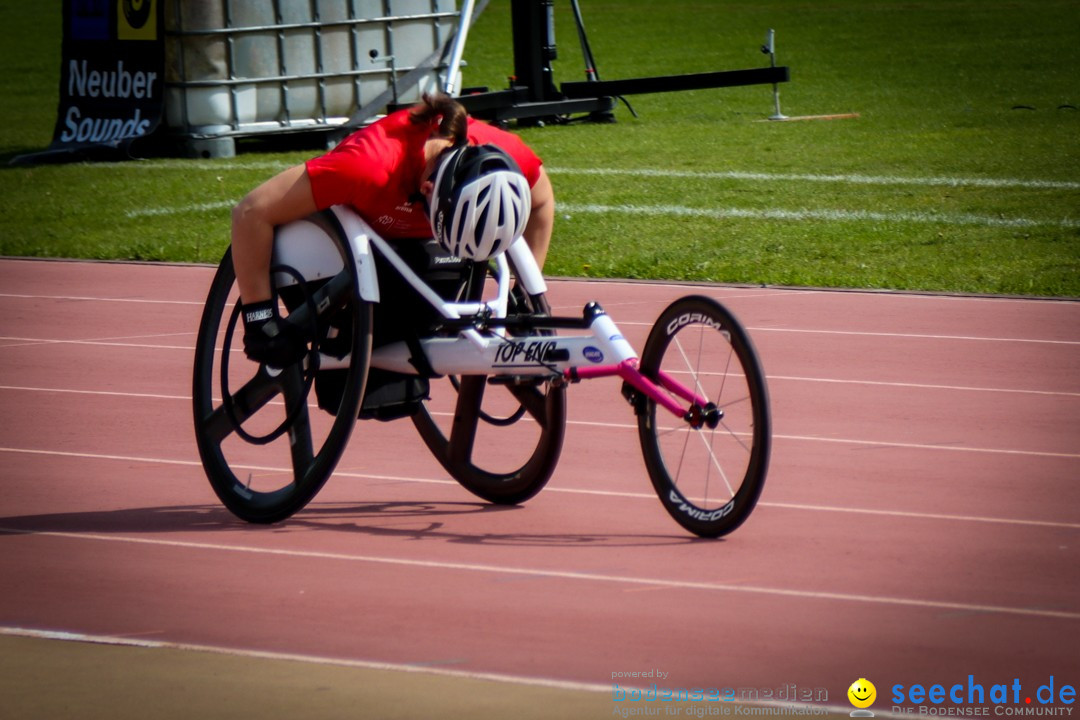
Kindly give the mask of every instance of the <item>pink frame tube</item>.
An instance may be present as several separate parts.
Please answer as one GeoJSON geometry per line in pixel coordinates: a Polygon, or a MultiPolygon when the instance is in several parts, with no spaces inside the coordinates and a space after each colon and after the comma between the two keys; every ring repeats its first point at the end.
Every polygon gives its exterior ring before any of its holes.
{"type": "MultiPolygon", "coordinates": [[[[659,387],[640,372],[638,359],[632,358],[615,365],[604,365],[574,368],[564,371],[564,376],[570,380],[578,380],[617,376],[624,380],[681,419],[686,419],[689,413],[689,409],[679,404],[668,395],[662,392],[659,387]]],[[[659,385],[689,402],[694,403],[704,407],[709,401],[688,388],[664,371],[660,371],[658,375],[659,385]]]]}

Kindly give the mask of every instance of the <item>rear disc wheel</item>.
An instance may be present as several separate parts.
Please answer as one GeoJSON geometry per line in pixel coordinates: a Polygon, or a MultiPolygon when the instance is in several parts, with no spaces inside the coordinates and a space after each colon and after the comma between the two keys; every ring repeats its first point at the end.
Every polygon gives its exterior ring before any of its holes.
{"type": "MultiPolygon", "coordinates": [[[[426,445],[446,471],[466,489],[487,501],[500,504],[519,504],[534,496],[544,487],[557,465],[565,433],[566,415],[565,386],[544,379],[528,378],[494,382],[486,376],[463,376],[432,384],[431,395],[413,417],[414,424],[426,445]]],[[[510,309],[511,314],[551,314],[544,294],[529,296],[517,294],[517,306],[510,309]]]]}
{"type": "Polygon", "coordinates": [[[308,315],[313,307],[318,307],[315,329],[319,339],[339,331],[345,317],[345,335],[349,340],[346,388],[335,416],[317,412],[306,367],[311,357],[279,371],[247,360],[241,346],[237,307],[239,300],[230,250],[220,263],[205,305],[197,341],[193,385],[193,410],[196,438],[202,462],[210,484],[222,503],[237,517],[253,523],[272,523],[285,519],[304,507],[320,490],[339,460],[355,423],[368,370],[371,332],[371,306],[359,298],[355,275],[350,262],[338,276],[306,287],[312,302],[305,302],[290,315],[287,308],[280,308],[285,321],[303,322],[301,326],[312,327],[308,315]]]}

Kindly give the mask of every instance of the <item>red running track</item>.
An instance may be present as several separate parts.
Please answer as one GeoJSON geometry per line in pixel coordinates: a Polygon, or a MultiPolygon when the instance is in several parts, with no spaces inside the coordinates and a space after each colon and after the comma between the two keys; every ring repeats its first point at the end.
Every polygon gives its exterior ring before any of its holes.
{"type": "Polygon", "coordinates": [[[4,489],[0,503],[0,626],[196,644],[611,687],[613,674],[658,669],[671,687],[816,687],[842,707],[847,686],[860,676],[874,680],[883,699],[893,684],[979,682],[1080,682],[1080,302],[606,282],[552,281],[550,298],[560,314],[577,313],[586,300],[598,299],[638,348],[663,306],[689,291],[707,294],[727,303],[751,330],[770,380],[775,434],[772,468],[758,509],[746,525],[722,541],[697,541],[672,523],[652,494],[637,447],[633,418],[611,380],[570,387],[570,431],[559,469],[543,493],[518,509],[487,506],[457,486],[431,461],[409,422],[360,423],[337,473],[309,508],[277,527],[254,527],[234,520],[216,501],[200,469],[190,418],[190,379],[195,333],[212,270],[204,267],[2,260],[0,266],[0,437],[4,489]]]}

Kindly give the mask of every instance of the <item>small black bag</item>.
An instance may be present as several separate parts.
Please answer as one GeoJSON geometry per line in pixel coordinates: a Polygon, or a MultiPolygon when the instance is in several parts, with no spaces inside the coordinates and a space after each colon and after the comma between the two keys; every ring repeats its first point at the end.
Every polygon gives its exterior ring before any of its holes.
{"type": "MultiPolygon", "coordinates": [[[[374,419],[387,421],[411,416],[418,411],[423,400],[428,397],[429,383],[428,378],[371,368],[369,372],[364,396],[358,416],[361,419],[374,419]]],[[[343,395],[346,376],[346,370],[327,370],[317,372],[314,385],[319,408],[335,416],[343,395]]]]}

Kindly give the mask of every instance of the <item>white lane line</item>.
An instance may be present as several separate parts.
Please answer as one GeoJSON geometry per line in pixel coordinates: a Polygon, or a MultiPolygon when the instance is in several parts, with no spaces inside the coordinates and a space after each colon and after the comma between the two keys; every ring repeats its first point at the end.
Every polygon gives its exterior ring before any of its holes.
{"type": "Polygon", "coordinates": [[[962,386],[919,383],[824,378],[774,375],[769,374],[767,378],[767,382],[778,381],[784,381],[869,386],[876,387],[894,387],[912,389],[925,389],[938,391],[981,392],[1013,394],[1027,394],[1043,396],[1066,397],[1080,397],[1080,392],[1039,390],[1035,389],[994,388],[988,387],[962,386]]]}
{"type": "MultiPolygon", "coordinates": [[[[753,333],[764,333],[769,332],[780,333],[813,334],[837,336],[870,337],[879,337],[893,339],[918,339],[981,342],[1039,344],[1073,346],[1080,346],[1080,340],[1064,340],[1029,338],[1017,338],[986,336],[947,335],[916,333],[898,333],[867,331],[850,331],[823,329],[806,329],[771,327],[747,326],[746,331],[753,333]]],[[[92,341],[67,340],[56,338],[40,338],[0,336],[0,341],[9,341],[38,343],[63,343],[94,342],[92,341]]],[[[618,326],[635,327],[652,327],[653,323],[640,321],[618,321],[618,326]]],[[[194,351],[194,346],[183,348],[194,351]]]]}
{"type": "MultiPolygon", "coordinates": [[[[994,454],[1071,459],[1080,459],[1080,453],[1062,453],[1056,452],[975,447],[958,445],[909,443],[814,436],[780,434],[774,433],[771,439],[805,442],[815,442],[864,446],[879,448],[888,448],[994,454]]],[[[635,424],[576,420],[567,422],[571,424],[610,428],[637,429],[635,424]]],[[[734,433],[746,437],[747,433],[734,433]]]]}
{"type": "Polygon", "coordinates": [[[885,185],[1047,189],[1080,189],[1080,182],[1038,179],[1034,180],[1014,178],[879,176],[852,174],[773,173],[737,171],[686,171],[643,168],[631,169],[599,168],[565,168],[555,167],[546,169],[549,174],[691,179],[718,180],[738,180],[772,182],[818,182],[863,185],[885,185]]]}
{"type": "MultiPolygon", "coordinates": [[[[842,294],[880,299],[942,302],[1019,303],[1070,307],[1080,305],[1079,301],[1053,298],[1010,296],[947,294],[928,292],[889,290],[870,290],[730,285],[701,282],[682,282],[666,280],[648,280],[632,281],[616,278],[591,278],[551,277],[546,279],[551,286],[582,286],[593,288],[608,286],[625,287],[636,290],[643,287],[715,293],[714,297],[721,299],[736,299],[770,297],[800,298],[812,295],[835,295],[842,294]]],[[[0,298],[74,300],[158,304],[171,304],[203,306],[204,301],[158,300],[152,299],[0,293],[0,298]]],[[[610,306],[659,305],[668,303],[671,299],[614,302],[610,306]]],[[[5,263],[25,263],[48,262],[38,258],[0,258],[0,267],[5,263]]],[[[554,309],[579,312],[580,306],[556,305],[554,309]]],[[[193,268],[206,270],[209,283],[214,267],[201,267],[193,265],[193,268]]],[[[91,261],[84,262],[71,261],[71,264],[94,265],[91,261]]]]}
{"type": "MultiPolygon", "coordinates": [[[[771,439],[805,442],[816,442],[842,444],[848,444],[878,448],[888,448],[996,454],[1073,459],[1080,459],[1080,453],[1061,453],[1057,452],[992,448],[957,445],[918,443],[910,443],[800,435],[793,435],[774,433],[771,439]]],[[[637,429],[637,425],[629,423],[618,423],[602,421],[569,420],[568,424],[618,429],[637,429]]],[[[733,433],[745,437],[748,433],[733,433]]]]}
{"type": "MultiPolygon", "coordinates": [[[[1038,219],[1018,217],[1013,218],[962,213],[884,212],[863,210],[815,209],[786,209],[782,208],[752,209],[731,207],[725,208],[700,208],[672,205],[639,205],[627,204],[617,205],[560,203],[559,212],[567,214],[624,214],[657,217],[667,216],[698,217],[714,219],[745,219],[786,221],[869,222],[911,223],[1012,228],[1028,228],[1044,226],[1071,229],[1080,228],[1080,219],[1038,219]]],[[[235,200],[167,207],[141,208],[126,211],[125,216],[133,218],[219,211],[235,205],[235,200]]]]}
{"type": "MultiPolygon", "coordinates": [[[[717,180],[724,179],[771,182],[819,182],[864,185],[879,185],[1059,189],[1080,189],[1080,181],[1040,179],[930,176],[885,176],[857,174],[787,173],[730,170],[726,171],[700,171],[645,168],[587,168],[547,167],[547,173],[558,175],[586,175],[717,180]]],[[[133,170],[178,170],[186,173],[193,171],[249,171],[254,170],[281,171],[295,164],[270,161],[231,162],[227,161],[191,161],[147,160],[134,163],[96,163],[86,168],[133,170]]]]}
{"type": "MultiPolygon", "coordinates": [[[[766,332],[866,337],[880,337],[894,339],[920,339],[962,341],[1031,343],[1057,345],[1080,345],[1080,340],[1064,340],[1029,338],[1016,338],[989,336],[952,335],[917,333],[907,333],[872,331],[849,331],[828,329],[790,328],[771,326],[755,326],[749,325],[744,328],[750,333],[762,333],[766,332]]],[[[618,320],[618,326],[651,328],[655,322],[643,321],[618,320]]]]}
{"type": "Polygon", "coordinates": [[[29,392],[34,392],[60,394],[70,394],[94,396],[117,397],[140,399],[155,399],[191,401],[191,395],[173,395],[150,393],[141,393],[131,392],[71,389],[61,388],[49,388],[25,386],[0,385],[0,391],[29,392]]]}
{"type": "Polygon", "coordinates": [[[155,349],[180,350],[194,352],[195,348],[191,345],[171,345],[140,343],[130,343],[113,341],[93,340],[33,338],[10,336],[0,336],[0,342],[11,342],[11,345],[0,345],[0,350],[11,347],[18,347],[40,345],[77,345],[155,349]]]}
{"type": "Polygon", "coordinates": [[[897,333],[862,331],[852,331],[766,327],[746,327],[749,332],[768,332],[835,335],[842,336],[882,337],[891,338],[966,341],[1031,343],[1057,345],[1080,345],[1080,340],[1060,340],[1029,338],[1016,338],[985,336],[946,335],[909,333],[897,333]]]}
{"type": "Polygon", "coordinates": [[[762,209],[730,208],[700,208],[672,205],[641,205],[627,204],[615,205],[563,203],[559,205],[559,213],[599,214],[603,215],[622,214],[652,217],[672,216],[681,217],[697,217],[713,219],[745,219],[795,221],[818,220],[832,222],[857,222],[924,223],[948,225],[967,225],[988,227],[1025,228],[1044,226],[1071,229],[1080,228],[1080,220],[1068,219],[1053,219],[1011,218],[959,213],[891,212],[827,209],[823,210],[805,209],[792,210],[779,208],[762,209]]]}
{"type": "Polygon", "coordinates": [[[225,200],[206,203],[200,203],[176,207],[154,207],[138,208],[126,211],[125,216],[132,219],[141,217],[162,216],[180,214],[210,212],[231,208],[237,204],[238,200],[225,200]]]}
{"type": "Polygon", "coordinates": [[[1073,459],[1080,459],[1080,453],[1072,453],[977,447],[957,445],[861,440],[815,436],[774,434],[773,439],[855,445],[873,447],[974,453],[1073,459]]]}
{"type": "MultiPolygon", "coordinates": [[[[1021,456],[1080,459],[1080,453],[1068,453],[1048,451],[980,447],[960,445],[916,443],[800,435],[773,434],[773,440],[786,440],[856,445],[860,446],[907,449],[994,454],[1021,456]]],[[[0,387],[0,391],[17,391],[65,393],[94,395],[105,394],[151,399],[178,399],[189,401],[191,397],[133,393],[112,392],[5,385],[0,387]]],[[[633,424],[604,421],[571,420],[567,424],[573,425],[624,429],[637,427],[633,424]]],[[[1076,396],[1076,393],[1054,393],[1058,395],[1076,396]]],[[[160,346],[131,346],[135,347],[162,347],[160,346]]],[[[990,392],[1003,392],[991,389],[990,392]]]]}
{"type": "Polygon", "coordinates": [[[393,671],[443,676],[462,679],[488,681],[543,687],[561,690],[611,693],[611,686],[495,673],[475,672],[434,667],[427,665],[414,665],[329,657],[196,644],[89,634],[76,632],[13,627],[0,627],[0,635],[15,637],[66,641],[147,649],[161,649],[202,652],[259,659],[286,661],[369,670],[393,671]]]}
{"type": "MultiPolygon", "coordinates": [[[[100,635],[69,631],[18,627],[0,626],[0,636],[4,636],[148,649],[186,651],[264,660],[293,662],[365,670],[387,671],[447,677],[456,679],[538,687],[563,691],[611,695],[612,683],[605,684],[488,672],[448,669],[425,664],[407,664],[258,650],[243,648],[144,639],[140,638],[100,635]]],[[[851,708],[818,703],[760,699],[754,700],[741,698],[732,702],[732,707],[746,706],[768,708],[771,714],[805,715],[809,707],[819,714],[845,715],[851,708]]],[[[874,709],[875,715],[897,720],[912,716],[874,709]]],[[[644,689],[629,685],[619,684],[625,689],[644,689]]]]}
{"type": "MultiPolygon", "coordinates": [[[[156,338],[181,337],[190,337],[193,332],[181,332],[179,333],[159,333],[143,335],[121,336],[78,340],[78,341],[42,339],[25,339],[20,342],[12,342],[8,344],[0,345],[0,348],[29,347],[44,345],[53,345],[67,343],[111,343],[126,340],[132,340],[156,338]]],[[[0,337],[0,342],[7,340],[8,338],[0,337]]]]}
{"type": "Polygon", "coordinates": [[[843,513],[848,513],[923,520],[941,520],[949,522],[966,522],[1032,526],[1080,530],[1080,523],[1076,523],[1030,520],[936,513],[885,510],[776,502],[762,502],[758,505],[782,509],[843,513]]]}
{"type": "MultiPolygon", "coordinates": [[[[1080,523],[981,516],[916,512],[761,501],[758,506],[792,510],[823,512],[835,512],[916,519],[943,520],[950,522],[970,522],[1070,529],[1080,529],[1080,523]]],[[[188,467],[203,467],[200,461],[162,459],[158,458],[0,447],[0,452],[94,460],[142,463],[188,467]]],[[[459,485],[455,480],[356,472],[338,469],[333,473],[333,477],[389,482],[440,485],[453,487],[459,485]]],[[[552,493],[633,499],[656,500],[655,493],[555,487],[544,488],[544,493],[552,493]]],[[[290,468],[237,463],[231,466],[235,470],[281,474],[291,473],[290,468]]]]}
{"type": "MultiPolygon", "coordinates": [[[[18,627],[0,626],[0,636],[4,636],[95,644],[110,646],[199,652],[264,660],[293,662],[367,670],[391,671],[448,677],[458,679],[540,687],[562,691],[611,694],[613,685],[498,673],[449,669],[423,664],[414,665],[281,652],[265,651],[243,648],[144,639],[140,638],[100,635],[69,631],[18,627]]],[[[731,704],[736,708],[743,706],[770,708],[773,715],[805,715],[809,707],[819,714],[845,715],[851,708],[813,702],[802,702],[762,699],[740,699],[731,704]]],[[[886,717],[895,720],[910,718],[909,714],[874,709],[875,716],[886,717]]],[[[619,684],[622,688],[645,690],[649,689],[619,684]]],[[[732,714],[741,714],[740,709],[732,714]]]]}
{"type": "MultiPolygon", "coordinates": [[[[772,439],[847,444],[874,447],[1012,455],[1074,459],[1080,459],[1080,453],[1065,453],[1059,452],[979,447],[959,445],[915,443],[799,435],[774,434],[772,439]]],[[[145,393],[125,393],[117,391],[101,391],[49,388],[26,386],[0,385],[0,391],[15,391],[115,396],[148,399],[191,400],[190,396],[164,395],[145,393]]],[[[571,426],[586,426],[619,429],[635,429],[635,424],[604,421],[570,420],[566,423],[571,426]]],[[[1037,395],[1080,396],[1078,393],[1055,393],[1034,391],[1037,395]]],[[[983,389],[973,388],[978,391],[1027,393],[1031,391],[983,389]]],[[[914,386],[941,389],[966,389],[947,386],[914,386]]],[[[906,384],[895,384],[900,387],[914,387],[906,384]]],[[[849,382],[822,380],[820,382],[849,382]]],[[[447,415],[435,411],[434,415],[447,415]]]]}
{"type": "Polygon", "coordinates": [[[97,533],[50,531],[34,531],[0,527],[0,532],[18,535],[30,535],[78,540],[87,540],[224,552],[387,565],[436,570],[444,570],[621,585],[659,587],[675,589],[774,596],[792,598],[895,606],[912,608],[1072,620],[1080,620],[1080,612],[967,603],[877,595],[846,593],[663,578],[605,574],[592,572],[539,569],[472,563],[453,562],[308,550],[294,550],[190,541],[170,540],[97,533]]]}
{"type": "MultiPolygon", "coordinates": [[[[1055,397],[1080,397],[1080,392],[1014,388],[1002,388],[888,381],[791,376],[768,374],[767,382],[780,381],[803,383],[815,383],[877,387],[888,387],[923,390],[981,393],[993,393],[1055,397]]],[[[167,398],[172,396],[116,391],[105,393],[100,391],[51,387],[11,385],[0,385],[0,390],[53,393],[100,394],[109,394],[122,397],[142,398],[140,397],[167,398]]],[[[20,347],[20,345],[0,345],[0,349],[7,347],[20,347]]],[[[615,426],[623,427],[622,423],[615,426]]]]}
{"type": "Polygon", "coordinates": [[[301,163],[300,159],[294,163],[274,161],[227,161],[199,160],[195,159],[174,161],[165,159],[157,160],[141,160],[134,162],[110,163],[106,162],[89,164],[82,166],[87,169],[138,170],[177,170],[187,173],[194,171],[242,171],[257,170],[282,171],[301,163]]]}
{"type": "Polygon", "coordinates": [[[201,307],[205,305],[204,301],[165,300],[159,299],[135,298],[121,298],[94,296],[75,296],[53,295],[0,293],[0,298],[27,299],[40,299],[70,301],[111,302],[122,303],[149,304],[184,305],[201,307]]]}

